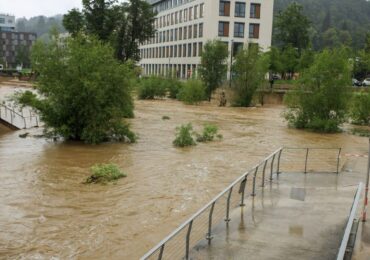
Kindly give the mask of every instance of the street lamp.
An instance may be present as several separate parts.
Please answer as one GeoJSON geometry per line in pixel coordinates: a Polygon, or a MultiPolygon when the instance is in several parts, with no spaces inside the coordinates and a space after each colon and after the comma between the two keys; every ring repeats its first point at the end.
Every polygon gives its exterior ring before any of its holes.
{"type": "Polygon", "coordinates": [[[233,56],[233,45],[234,41],[232,38],[231,42],[230,61],[229,76],[229,86],[231,89],[232,77],[232,72],[233,56]]]}

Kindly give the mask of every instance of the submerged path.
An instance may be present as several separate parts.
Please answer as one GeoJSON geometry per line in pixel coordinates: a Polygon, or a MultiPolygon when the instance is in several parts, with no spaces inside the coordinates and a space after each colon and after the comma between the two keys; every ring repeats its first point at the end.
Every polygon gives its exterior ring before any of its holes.
{"type": "Polygon", "coordinates": [[[250,197],[246,202],[246,206],[237,208],[232,211],[231,220],[227,226],[224,221],[215,227],[210,245],[207,240],[200,241],[191,253],[191,259],[298,259],[335,259],[342,237],[355,192],[357,187],[353,185],[346,185],[342,182],[349,182],[344,177],[333,174],[320,174],[284,173],[279,176],[279,181],[275,180],[257,193],[256,197],[250,197]]]}

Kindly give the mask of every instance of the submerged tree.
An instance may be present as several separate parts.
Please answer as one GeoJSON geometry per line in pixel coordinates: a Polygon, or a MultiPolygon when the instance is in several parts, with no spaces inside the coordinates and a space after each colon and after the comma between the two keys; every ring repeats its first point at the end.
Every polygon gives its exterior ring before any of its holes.
{"type": "Polygon", "coordinates": [[[201,56],[201,63],[199,67],[199,72],[200,76],[206,87],[206,94],[209,101],[211,100],[211,96],[214,90],[218,88],[222,83],[226,76],[227,68],[226,60],[228,56],[227,44],[226,45],[220,41],[210,41],[205,44],[204,49],[201,56]]]}
{"type": "Polygon", "coordinates": [[[234,82],[234,86],[236,93],[234,100],[234,106],[248,106],[251,104],[253,96],[255,92],[264,82],[264,78],[268,70],[269,63],[268,62],[268,56],[261,53],[257,45],[252,45],[247,49],[240,51],[236,57],[236,61],[233,70],[236,75],[234,82]]]}
{"type": "Polygon", "coordinates": [[[286,102],[289,108],[285,116],[291,126],[298,128],[306,128],[318,131],[327,132],[335,132],[339,130],[339,125],[344,122],[350,96],[349,88],[350,84],[350,67],[347,50],[342,49],[325,50],[315,56],[313,64],[306,70],[301,74],[303,74],[295,91],[288,93],[286,98],[286,102]]]}
{"type": "Polygon", "coordinates": [[[128,66],[120,63],[114,59],[112,48],[93,37],[76,36],[62,43],[58,36],[54,36],[53,40],[48,44],[37,42],[34,47],[31,54],[33,69],[39,73],[37,89],[40,96],[33,95],[27,92],[19,98],[20,103],[31,106],[39,112],[47,130],[52,134],[64,137],[65,139],[80,140],[90,143],[98,143],[108,140],[120,140],[135,141],[135,136],[129,129],[128,124],[124,122],[123,117],[133,117],[133,102],[131,96],[131,86],[130,81],[132,73],[128,66]]]}

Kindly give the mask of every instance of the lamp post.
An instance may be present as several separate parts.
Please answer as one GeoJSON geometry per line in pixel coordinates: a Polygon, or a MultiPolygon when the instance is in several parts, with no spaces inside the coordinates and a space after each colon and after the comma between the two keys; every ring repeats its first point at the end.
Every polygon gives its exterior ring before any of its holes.
{"type": "Polygon", "coordinates": [[[231,42],[230,61],[229,76],[229,86],[231,89],[232,79],[232,72],[233,56],[233,45],[234,41],[232,38],[231,42]]]}

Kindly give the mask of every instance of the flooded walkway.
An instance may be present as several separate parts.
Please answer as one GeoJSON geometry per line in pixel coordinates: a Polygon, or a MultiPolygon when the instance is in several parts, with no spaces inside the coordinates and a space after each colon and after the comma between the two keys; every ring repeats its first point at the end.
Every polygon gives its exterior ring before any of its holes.
{"type": "Polygon", "coordinates": [[[262,259],[297,259],[298,255],[300,259],[335,259],[342,239],[344,229],[357,187],[353,186],[341,186],[341,178],[335,174],[298,174],[284,173],[279,176],[279,180],[275,180],[257,193],[256,197],[250,197],[247,201],[246,206],[235,209],[232,213],[229,225],[222,223],[215,227],[211,244],[205,240],[200,243],[192,250],[191,259],[262,259]]]}

